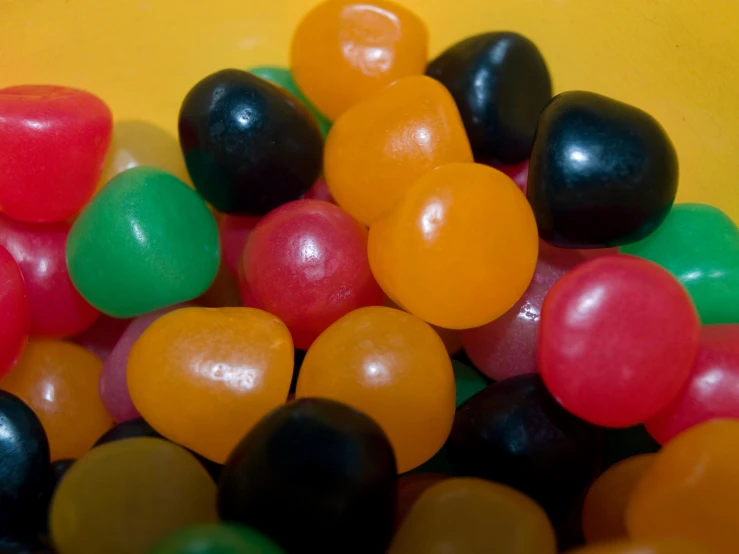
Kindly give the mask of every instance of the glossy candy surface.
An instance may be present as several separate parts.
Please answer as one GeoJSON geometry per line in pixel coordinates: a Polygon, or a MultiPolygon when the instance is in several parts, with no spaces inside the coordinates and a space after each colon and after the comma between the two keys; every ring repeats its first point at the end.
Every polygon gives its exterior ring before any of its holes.
{"type": "Polygon", "coordinates": [[[176,532],[161,541],[149,551],[149,554],[284,554],[283,550],[270,540],[259,533],[247,527],[234,524],[225,524],[220,523],[193,526],[176,532]]]}
{"type": "Polygon", "coordinates": [[[217,518],[215,506],[216,489],[212,480],[194,457],[181,447],[160,439],[148,438],[134,438],[97,447],[74,464],[60,484],[52,501],[50,520],[51,535],[59,554],[144,554],[161,539],[176,530],[189,525],[214,522],[217,518]]]}
{"type": "Polygon", "coordinates": [[[378,554],[385,552],[392,532],[396,493],[396,466],[392,448],[381,428],[369,417],[342,404],[324,399],[303,399],[288,404],[274,411],[259,422],[236,447],[228,459],[219,484],[218,502],[220,517],[227,521],[237,521],[264,533],[290,552],[378,554]]]}
{"type": "Polygon", "coordinates": [[[406,76],[423,73],[427,60],[428,32],[424,23],[413,13],[398,4],[384,0],[361,2],[354,0],[329,0],[321,3],[305,15],[294,32],[291,45],[290,64],[296,83],[315,106],[331,120],[335,120],[355,103],[386,85],[406,76]]]}
{"type": "Polygon", "coordinates": [[[554,533],[546,515],[536,503],[519,492],[503,485],[478,479],[462,478],[453,478],[434,485],[423,493],[411,510],[395,536],[388,554],[407,554],[451,552],[469,554],[554,554],[556,550],[554,533]]]}
{"type": "Polygon", "coordinates": [[[541,312],[538,359],[540,371],[549,390],[567,410],[595,424],[610,427],[624,427],[640,423],[655,415],[673,399],[687,380],[698,347],[699,323],[695,309],[684,288],[665,270],[653,263],[632,256],[603,256],[582,264],[559,280],[548,293],[541,312]]]}
{"type": "Polygon", "coordinates": [[[193,87],[183,101],[179,116],[179,139],[190,176],[201,195],[219,211],[236,215],[263,215],[281,204],[297,199],[313,185],[320,173],[323,140],[314,116],[292,94],[250,73],[234,69],[226,69],[207,76],[193,87]]]}
{"type": "Polygon", "coordinates": [[[0,298],[0,347],[0,376],[5,375],[18,360],[27,342],[30,326],[30,308],[24,280],[20,269],[9,252],[0,246],[0,298]]]}
{"type": "Polygon", "coordinates": [[[46,340],[31,340],[28,344],[23,355],[15,367],[0,382],[0,388],[18,396],[32,408],[41,421],[48,437],[52,461],[64,458],[77,458],[86,452],[100,435],[112,426],[112,420],[102,403],[98,394],[98,381],[102,364],[99,359],[80,346],[62,341],[46,340]]]}
{"type": "Polygon", "coordinates": [[[112,134],[112,115],[109,108],[97,97],[85,91],[60,86],[27,85],[0,89],[0,151],[5,152],[0,168],[0,209],[7,215],[15,219],[34,222],[63,220],[75,214],[92,196],[101,174],[112,134]]]}
{"type": "Polygon", "coordinates": [[[222,254],[222,262],[231,274],[236,277],[240,276],[242,263],[242,258],[247,240],[249,236],[261,219],[260,217],[240,216],[236,216],[225,214],[221,216],[218,223],[222,254]]]}
{"type": "Polygon", "coordinates": [[[550,244],[573,248],[599,248],[622,245],[642,239],[655,230],[667,215],[677,193],[678,165],[675,150],[664,130],[652,116],[634,107],[591,92],[569,91],[558,95],[547,105],[540,117],[530,162],[527,195],[536,216],[540,236],[550,244]]]}
{"type": "Polygon", "coordinates": [[[443,343],[431,327],[416,317],[401,311],[383,307],[368,307],[351,312],[329,327],[311,346],[301,368],[296,391],[296,398],[323,397],[338,400],[364,412],[379,423],[392,443],[400,472],[408,471],[428,460],[443,446],[452,424],[455,406],[455,385],[451,363],[443,343]]]}
{"type": "Polygon", "coordinates": [[[447,49],[429,64],[425,74],[440,81],[451,93],[461,113],[476,161],[516,164],[529,158],[539,115],[552,96],[552,84],[545,61],[536,46],[524,36],[511,32],[490,32],[466,38],[447,49]]]}
{"type": "Polygon", "coordinates": [[[0,213],[0,246],[4,246],[17,262],[24,279],[30,308],[31,320],[30,335],[51,338],[60,338],[72,336],[89,328],[99,316],[99,312],[86,301],[74,287],[67,269],[65,247],[71,224],[66,222],[35,224],[15,221],[0,213]]]}
{"type": "Polygon", "coordinates": [[[635,538],[673,537],[693,540],[705,544],[713,554],[733,554],[739,551],[739,535],[735,531],[739,508],[739,420],[718,420],[699,425],[684,432],[665,445],[635,489],[628,504],[626,518],[629,535],[635,538]]]}
{"type": "Polygon", "coordinates": [[[127,369],[128,388],[134,405],[148,423],[165,437],[219,463],[223,462],[242,437],[267,413],[286,401],[292,375],[293,345],[287,328],[272,314],[249,308],[185,308],[162,316],[147,328],[130,351],[127,369]]]}
{"type": "Polygon", "coordinates": [[[324,156],[324,173],[330,192],[340,206],[361,222],[368,225],[393,207],[416,180],[435,167],[452,162],[473,162],[472,153],[459,112],[449,92],[439,82],[424,76],[413,76],[401,79],[375,93],[353,107],[335,122],[327,139],[324,156]]]}
{"type": "Polygon", "coordinates": [[[535,220],[524,196],[511,180],[501,172],[480,164],[449,164],[430,171],[410,187],[403,198],[392,211],[373,223],[370,229],[368,248],[371,268],[379,284],[389,296],[406,310],[431,323],[445,328],[462,329],[480,326],[500,317],[513,306],[529,285],[536,265],[538,242],[535,220]]]}
{"type": "Polygon", "coordinates": [[[198,194],[172,175],[156,168],[137,167],[119,174],[87,205],[74,224],[69,234],[66,250],[68,268],[73,283],[87,301],[108,315],[119,317],[132,317],[199,296],[210,286],[217,272],[219,260],[219,244],[217,227],[212,215],[198,194]]]}
{"type": "Polygon", "coordinates": [[[728,216],[715,207],[702,204],[677,204],[670,212],[662,225],[651,235],[642,241],[622,247],[621,252],[649,259],[670,271],[687,289],[696,306],[703,324],[739,323],[739,228],[728,216]]]}
{"type": "Polygon", "coordinates": [[[640,540],[627,540],[610,542],[595,544],[568,552],[567,554],[713,554],[707,548],[697,543],[674,538],[666,538],[664,539],[640,540]]]}
{"type": "Polygon", "coordinates": [[[367,256],[367,230],[347,213],[332,204],[316,200],[299,200],[280,207],[263,218],[250,235],[243,257],[245,278],[259,305],[282,320],[288,326],[296,348],[307,349],[320,333],[341,317],[360,307],[382,304],[385,296],[371,273],[367,256]]]}

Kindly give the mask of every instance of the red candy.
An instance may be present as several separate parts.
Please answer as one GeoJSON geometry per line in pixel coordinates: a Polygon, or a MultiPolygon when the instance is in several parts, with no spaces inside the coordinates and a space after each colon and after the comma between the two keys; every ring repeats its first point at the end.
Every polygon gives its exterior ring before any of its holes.
{"type": "Polygon", "coordinates": [[[284,205],[265,216],[250,236],[244,255],[244,276],[251,292],[258,303],[285,323],[291,332],[296,348],[307,349],[319,334],[339,318],[353,310],[365,306],[382,305],[385,296],[371,274],[367,256],[367,230],[343,210],[331,204],[315,200],[299,200],[284,205]]]}
{"type": "Polygon", "coordinates": [[[0,210],[14,219],[37,222],[60,221],[70,217],[80,210],[93,194],[102,172],[112,133],[112,116],[108,107],[97,97],[87,92],[66,87],[29,85],[0,89],[0,151],[4,154],[0,160],[0,210]]]}
{"type": "Polygon", "coordinates": [[[14,259],[4,248],[0,246],[0,377],[4,376],[15,364],[23,350],[27,341],[30,327],[30,313],[25,284],[20,270],[14,259]]]}
{"type": "Polygon", "coordinates": [[[335,200],[333,198],[323,177],[319,177],[315,184],[303,195],[303,199],[309,199],[320,200],[335,204],[335,200]]]}
{"type": "Polygon", "coordinates": [[[247,240],[254,228],[261,219],[261,217],[237,216],[223,214],[219,222],[219,232],[221,243],[222,261],[226,268],[230,271],[233,276],[239,276],[242,257],[247,240]]]}
{"type": "Polygon", "coordinates": [[[132,320],[115,318],[102,314],[92,326],[83,332],[69,340],[85,348],[99,358],[104,362],[108,357],[118,341],[132,320]]]}
{"type": "Polygon", "coordinates": [[[564,276],[552,287],[542,307],[538,352],[539,368],[546,385],[558,401],[570,412],[590,422],[607,427],[625,427],[643,422],[664,408],[678,393],[688,377],[698,347],[699,325],[697,313],[686,291],[666,270],[649,261],[629,256],[603,256],[582,264],[564,276]]]}
{"type": "Polygon", "coordinates": [[[509,176],[524,193],[526,193],[529,170],[529,161],[525,159],[525,161],[515,165],[494,165],[492,166],[509,176]]]}
{"type": "Polygon", "coordinates": [[[31,335],[48,338],[60,338],[73,336],[89,328],[99,316],[99,312],[84,300],[73,286],[67,268],[65,250],[66,241],[71,225],[66,222],[39,224],[33,224],[16,221],[0,213],[0,245],[4,246],[17,262],[23,275],[30,304],[31,318],[31,335]]]}

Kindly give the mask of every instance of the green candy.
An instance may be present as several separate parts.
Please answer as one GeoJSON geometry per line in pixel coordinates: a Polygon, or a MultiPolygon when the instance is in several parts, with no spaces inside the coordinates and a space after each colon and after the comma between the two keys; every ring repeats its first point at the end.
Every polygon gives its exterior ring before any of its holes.
{"type": "Polygon", "coordinates": [[[703,325],[739,323],[739,228],[726,214],[712,206],[701,204],[679,204],[674,207],[660,227],[646,239],[620,248],[621,253],[634,255],[653,261],[671,272],[685,287],[694,301],[703,325]]]}
{"type": "Polygon", "coordinates": [[[152,167],[137,167],[125,171],[113,178],[82,211],[70,231],[66,247],[67,265],[73,284],[86,300],[101,311],[114,317],[129,318],[180,302],[193,299],[205,292],[213,281],[218,270],[220,250],[217,226],[212,214],[198,194],[170,173],[152,167]]]}
{"type": "Polygon", "coordinates": [[[475,369],[463,363],[456,360],[452,360],[452,364],[455,378],[456,394],[456,406],[458,407],[486,387],[488,383],[481,373],[475,369]]]}
{"type": "Polygon", "coordinates": [[[165,538],[149,551],[149,554],[284,554],[283,550],[270,540],[250,528],[234,524],[203,524],[179,530],[165,538]]]}
{"type": "Polygon", "coordinates": [[[274,66],[261,66],[247,70],[251,73],[285,89],[295,96],[302,104],[304,104],[315,117],[318,123],[321,132],[325,140],[332,125],[332,123],[315,108],[300,90],[294,80],[290,71],[285,68],[274,66]]]}

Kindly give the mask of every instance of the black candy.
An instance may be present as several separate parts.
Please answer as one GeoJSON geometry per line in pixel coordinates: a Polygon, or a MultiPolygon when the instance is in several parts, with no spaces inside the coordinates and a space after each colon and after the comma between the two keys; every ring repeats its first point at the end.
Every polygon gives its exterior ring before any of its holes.
{"type": "Polygon", "coordinates": [[[512,32],[491,32],[467,38],[451,47],[430,63],[426,71],[427,75],[441,82],[451,93],[458,107],[470,141],[475,159],[479,162],[491,163],[516,164],[529,158],[539,115],[552,96],[552,84],[545,61],[536,46],[528,38],[512,32]]]}
{"type": "Polygon", "coordinates": [[[637,108],[591,92],[573,91],[559,94],[547,105],[540,117],[530,162],[527,195],[536,217],[541,238],[555,246],[575,248],[596,248],[618,246],[641,240],[655,230],[665,218],[675,200],[678,180],[678,162],[676,152],[665,131],[653,117],[637,108]]]}
{"type": "Polygon", "coordinates": [[[179,139],[189,173],[198,192],[219,211],[239,215],[262,215],[282,204],[297,199],[313,185],[321,171],[323,140],[314,116],[290,94],[276,86],[250,73],[235,69],[226,69],[208,76],[195,85],[184,99],[179,116],[179,139]]]}
{"type": "Polygon", "coordinates": [[[392,448],[381,428],[369,417],[343,404],[325,399],[302,399],[282,406],[263,418],[232,452],[224,467],[218,490],[218,508],[222,519],[241,523],[259,530],[283,546],[288,553],[320,552],[324,554],[377,554],[385,552],[392,534],[396,493],[396,464],[392,448]]]}

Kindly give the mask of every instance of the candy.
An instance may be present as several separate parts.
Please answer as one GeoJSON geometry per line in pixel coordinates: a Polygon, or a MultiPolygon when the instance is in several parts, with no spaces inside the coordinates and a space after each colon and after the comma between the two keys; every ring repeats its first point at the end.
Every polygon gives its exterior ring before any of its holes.
{"type": "Polygon", "coordinates": [[[323,140],[314,117],[296,98],[281,88],[245,71],[226,69],[204,78],[191,89],[183,102],[179,116],[179,139],[189,173],[199,193],[219,211],[236,215],[263,215],[281,204],[297,199],[313,185],[320,173],[323,140]]]}
{"type": "Polygon", "coordinates": [[[252,529],[234,524],[205,524],[187,528],[176,532],[161,541],[149,551],[149,554],[284,554],[282,550],[270,540],[252,529]]]}
{"type": "Polygon", "coordinates": [[[291,46],[290,63],[296,83],[316,107],[331,120],[335,120],[356,102],[387,85],[405,76],[423,74],[427,60],[428,32],[424,23],[414,14],[398,4],[383,0],[360,2],[353,0],[328,0],[318,5],[303,18],[294,32],[291,46]]]}
{"type": "Polygon", "coordinates": [[[406,517],[417,500],[428,488],[441,481],[448,478],[450,476],[440,473],[411,473],[399,477],[397,485],[397,493],[395,523],[396,530],[406,517]]]}
{"type": "Polygon", "coordinates": [[[529,167],[529,160],[527,159],[519,164],[513,165],[492,164],[493,167],[504,173],[511,178],[522,191],[526,195],[529,167]]]}
{"type": "Polygon", "coordinates": [[[539,115],[552,96],[552,84],[545,61],[536,46],[524,36],[511,32],[492,32],[469,37],[451,46],[429,64],[425,74],[440,81],[451,93],[461,113],[476,161],[516,164],[529,159],[539,115]]]}
{"type": "Polygon", "coordinates": [[[0,300],[0,352],[0,378],[14,366],[21,354],[27,342],[30,326],[30,312],[25,283],[20,269],[14,259],[1,245],[0,248],[0,300]]]}
{"type": "Polygon", "coordinates": [[[3,153],[3,160],[0,164],[0,209],[11,218],[27,221],[61,221],[74,215],[91,198],[100,177],[111,138],[112,126],[112,115],[108,107],[97,97],[84,91],[58,86],[27,85],[0,89],[0,149],[3,153]]]}
{"type": "Polygon", "coordinates": [[[70,341],[82,346],[105,362],[121,337],[131,322],[131,319],[124,319],[112,318],[106,315],[101,315],[90,328],[71,338],[70,341]]]}
{"type": "Polygon", "coordinates": [[[688,378],[698,345],[699,325],[697,314],[685,290],[666,270],[648,261],[630,256],[603,256],[582,264],[559,280],[548,293],[542,308],[540,325],[538,358],[540,371],[548,388],[561,404],[572,413],[595,424],[611,427],[624,427],[643,422],[663,409],[678,393],[688,378]]]}
{"type": "Polygon", "coordinates": [[[39,224],[32,224],[16,221],[0,214],[0,245],[5,247],[17,262],[24,279],[30,308],[31,324],[30,331],[31,335],[49,338],[60,338],[72,336],[91,327],[99,315],[99,311],[93,307],[81,296],[72,283],[67,267],[65,255],[65,247],[71,224],[66,222],[39,224]]]}
{"type": "Polygon", "coordinates": [[[309,199],[320,200],[336,204],[328,188],[328,186],[323,177],[319,177],[315,184],[303,196],[304,199],[309,199]]]}
{"type": "Polygon", "coordinates": [[[340,401],[364,412],[377,421],[387,434],[395,453],[400,473],[418,466],[430,458],[442,447],[452,425],[455,405],[454,377],[450,360],[443,343],[430,326],[410,314],[386,307],[368,307],[353,311],[330,326],[311,346],[301,368],[296,391],[296,398],[323,397],[340,401]]]}
{"type": "Polygon", "coordinates": [[[267,413],[286,400],[292,375],[293,347],[288,330],[277,318],[265,312],[249,308],[184,308],[162,316],[147,328],[130,351],[127,370],[128,387],[134,405],[148,423],[165,437],[219,463],[223,462],[242,437],[267,413]]]}
{"type": "Polygon", "coordinates": [[[54,462],[50,465],[50,473],[47,469],[48,476],[46,483],[46,487],[42,499],[37,509],[35,527],[43,534],[48,534],[48,522],[50,503],[57,488],[62,479],[75,462],[77,460],[71,459],[61,459],[54,462]]]}
{"type": "Polygon", "coordinates": [[[618,541],[592,545],[571,551],[567,554],[712,554],[703,546],[692,542],[688,542],[682,539],[668,538],[664,539],[618,541]]]}
{"type": "Polygon", "coordinates": [[[549,103],[540,116],[530,162],[527,195],[536,216],[540,236],[553,245],[574,248],[598,248],[624,245],[644,238],[654,231],[666,217],[677,193],[678,165],[675,150],[663,128],[649,115],[635,107],[590,92],[570,91],[558,95],[549,103]]]}
{"type": "Polygon", "coordinates": [[[643,425],[639,425],[631,427],[618,429],[605,429],[604,460],[603,468],[606,469],[622,460],[642,454],[650,454],[660,451],[660,444],[655,441],[647,431],[643,425]]]}
{"type": "Polygon", "coordinates": [[[247,216],[243,217],[224,214],[220,219],[218,225],[221,244],[223,264],[232,275],[238,277],[241,272],[242,259],[247,240],[249,236],[261,219],[260,217],[251,217],[247,216]]]}
{"type": "Polygon", "coordinates": [[[728,216],[716,208],[702,204],[677,204],[671,211],[663,223],[652,235],[641,241],[621,248],[621,252],[646,258],[660,265],[672,273],[688,291],[696,306],[703,324],[739,323],[739,228],[728,216]]]}
{"type": "Polygon", "coordinates": [[[484,377],[477,371],[473,368],[457,360],[452,360],[452,365],[455,377],[456,405],[458,407],[470,398],[485,388],[488,384],[484,377]]]}
{"type": "Polygon", "coordinates": [[[134,438],[97,447],[74,464],[60,484],[52,501],[50,519],[51,536],[59,554],[103,553],[116,554],[142,554],[167,535],[185,526],[216,521],[215,499],[216,491],[214,483],[198,462],[185,450],[164,440],[149,438],[134,438]]]}
{"type": "Polygon", "coordinates": [[[155,168],[137,167],[123,172],[113,179],[86,207],[75,222],[69,234],[66,250],[69,273],[75,286],[86,300],[105,313],[117,317],[132,317],[199,296],[210,286],[217,272],[219,260],[219,244],[217,227],[212,215],[198,195],[178,179],[164,171],[155,168]]]}
{"type": "Polygon", "coordinates": [[[384,295],[371,273],[367,257],[367,230],[343,210],[331,204],[315,200],[299,200],[280,207],[263,218],[250,235],[243,258],[245,279],[258,304],[281,319],[288,326],[296,348],[307,349],[320,333],[341,317],[360,307],[383,304],[384,295]]]}
{"type": "Polygon", "coordinates": [[[519,492],[501,484],[488,482],[480,479],[453,478],[434,485],[419,498],[396,534],[388,554],[412,554],[436,552],[456,552],[468,554],[488,554],[492,552],[510,554],[554,554],[556,550],[554,532],[545,514],[537,504],[519,492]]]}
{"type": "Polygon", "coordinates": [[[0,388],[17,396],[29,405],[40,419],[48,437],[52,461],[64,458],[78,458],[90,448],[98,437],[113,424],[98,395],[98,381],[102,364],[99,359],[78,345],[55,340],[31,340],[28,344],[22,357],[12,371],[0,380],[0,388]]]}
{"type": "Polygon", "coordinates": [[[327,139],[324,158],[324,173],[330,192],[340,206],[367,226],[395,205],[416,180],[435,167],[452,162],[472,162],[472,153],[459,112],[449,92],[439,82],[424,76],[412,76],[400,80],[378,91],[352,108],[336,121],[327,139]]]}
{"type": "Polygon", "coordinates": [[[367,416],[339,403],[324,399],[304,399],[283,406],[260,421],[238,445],[228,459],[219,484],[218,503],[221,518],[250,526],[276,541],[289,552],[304,552],[378,554],[385,552],[392,532],[396,490],[396,466],[391,446],[381,428],[367,416]]]}
{"type": "Polygon", "coordinates": [[[526,290],[532,278],[536,262],[538,241],[535,221],[526,199],[511,180],[503,174],[487,166],[476,164],[449,164],[430,171],[410,187],[395,208],[373,223],[370,229],[368,249],[372,272],[385,293],[405,309],[431,323],[445,328],[462,329],[480,326],[494,320],[510,309],[526,290]]]}

